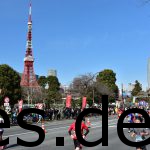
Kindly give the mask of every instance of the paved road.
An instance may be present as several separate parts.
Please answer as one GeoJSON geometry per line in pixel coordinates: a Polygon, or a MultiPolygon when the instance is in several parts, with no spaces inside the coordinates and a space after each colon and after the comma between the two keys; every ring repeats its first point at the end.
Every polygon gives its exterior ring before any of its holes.
{"type": "MultiPolygon", "coordinates": [[[[70,138],[67,131],[69,126],[73,121],[74,120],[64,120],[62,121],[57,121],[49,122],[45,124],[46,129],[48,132],[46,135],[44,142],[40,145],[36,147],[25,147],[17,145],[17,137],[21,138],[22,140],[29,141],[36,141],[38,138],[38,134],[34,132],[26,130],[24,130],[21,128],[17,126],[16,127],[12,127],[9,129],[5,129],[5,135],[4,133],[5,138],[9,136],[9,144],[7,149],[17,150],[72,150],[74,149],[72,140],[70,138]],[[56,137],[64,137],[64,146],[56,146],[56,137]]],[[[103,147],[101,144],[95,147],[83,147],[84,150],[117,150],[135,150],[135,148],[127,146],[121,142],[117,134],[117,129],[116,127],[117,119],[113,118],[109,118],[108,132],[108,145],[107,147],[103,147]]],[[[87,140],[93,142],[91,141],[97,140],[100,138],[101,138],[102,133],[102,129],[101,118],[97,117],[99,118],[93,118],[91,119],[92,127],[90,130],[90,132],[87,138],[87,140]]],[[[124,131],[125,132],[127,137],[129,137],[129,133],[128,135],[126,128],[124,131]]],[[[146,147],[150,150],[150,145],[149,145],[146,147]]]]}

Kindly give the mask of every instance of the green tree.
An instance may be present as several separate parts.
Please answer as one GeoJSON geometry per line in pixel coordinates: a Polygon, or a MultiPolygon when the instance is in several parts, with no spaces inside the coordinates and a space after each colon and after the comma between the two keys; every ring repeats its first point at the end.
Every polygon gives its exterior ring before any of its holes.
{"type": "Polygon", "coordinates": [[[140,83],[136,80],[135,82],[135,86],[131,93],[132,95],[133,96],[139,95],[138,94],[141,90],[142,92],[142,88],[140,83]]]}
{"type": "Polygon", "coordinates": [[[21,98],[21,89],[20,84],[21,78],[18,73],[9,66],[7,64],[4,64],[0,65],[0,87],[1,91],[0,96],[0,104],[2,105],[4,101],[4,99],[6,96],[9,97],[10,101],[11,106],[12,105],[18,102],[21,98]]]}
{"type": "Polygon", "coordinates": [[[61,95],[59,91],[60,89],[60,84],[58,78],[54,76],[48,76],[47,78],[47,82],[49,87],[47,91],[48,93],[48,98],[47,99],[49,103],[52,103],[53,101],[53,103],[58,101],[61,100],[61,95]]]}
{"type": "Polygon", "coordinates": [[[118,93],[118,86],[116,84],[116,73],[112,72],[114,71],[110,69],[106,69],[102,71],[98,74],[96,79],[98,83],[103,84],[105,86],[106,92],[104,90],[102,94],[104,93],[109,95],[111,99],[112,102],[112,96],[115,101],[115,98],[118,93]]]}
{"type": "Polygon", "coordinates": [[[47,78],[44,76],[40,76],[38,80],[38,84],[43,88],[45,88],[47,82],[47,78]]]}
{"type": "Polygon", "coordinates": [[[115,74],[112,70],[108,69],[104,69],[106,70],[101,71],[97,77],[97,81],[101,81],[99,82],[103,83],[109,87],[113,89],[116,81],[116,72],[115,74]]]}
{"type": "Polygon", "coordinates": [[[82,99],[81,98],[76,100],[72,99],[71,104],[72,107],[75,108],[80,107],[81,109],[82,105],[82,99]]]}
{"type": "Polygon", "coordinates": [[[87,104],[89,104],[90,108],[93,104],[93,100],[91,98],[87,98],[87,104]]]}

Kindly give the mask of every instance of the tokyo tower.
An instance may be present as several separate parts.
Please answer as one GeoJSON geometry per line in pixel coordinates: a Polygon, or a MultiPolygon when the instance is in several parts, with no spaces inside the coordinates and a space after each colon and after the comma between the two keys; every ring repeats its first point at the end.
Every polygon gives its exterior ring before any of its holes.
{"type": "Polygon", "coordinates": [[[27,41],[26,48],[26,52],[24,60],[24,72],[23,72],[20,85],[23,87],[31,87],[31,88],[35,87],[35,88],[40,86],[38,85],[34,71],[34,65],[33,67],[34,60],[32,52],[32,26],[31,11],[31,4],[30,2],[29,11],[28,26],[27,41]]]}

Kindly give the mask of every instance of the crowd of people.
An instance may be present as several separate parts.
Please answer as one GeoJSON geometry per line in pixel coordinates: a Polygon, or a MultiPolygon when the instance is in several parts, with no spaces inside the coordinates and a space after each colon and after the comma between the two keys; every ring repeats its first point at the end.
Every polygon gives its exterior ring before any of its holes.
{"type": "MultiPolygon", "coordinates": [[[[44,120],[53,121],[51,120],[70,119],[76,119],[79,114],[81,113],[82,109],[80,108],[67,108],[59,109],[55,108],[45,109],[45,115],[44,120]]],[[[145,106],[135,105],[133,106],[128,107],[124,107],[118,108],[119,107],[108,106],[108,116],[111,115],[118,115],[118,119],[119,118],[121,114],[125,111],[129,109],[135,108],[144,109],[149,115],[150,117],[150,108],[149,106],[145,106]]],[[[150,133],[150,128],[136,128],[130,129],[129,127],[128,132],[132,138],[134,137],[135,142],[138,142],[144,140],[146,136],[148,136],[150,133]]],[[[80,150],[82,147],[78,140],[77,140],[75,132],[75,120],[69,128],[68,131],[71,138],[72,139],[73,139],[75,147],[75,150],[80,150]],[[74,130],[73,131],[73,132],[70,131],[74,130]]],[[[144,123],[144,118],[141,114],[135,113],[131,113],[133,114],[129,114],[126,118],[128,121],[128,123],[144,123]]],[[[41,116],[37,114],[28,114],[28,115],[24,117],[24,120],[38,123],[42,122],[42,116],[41,116]]],[[[15,108],[12,112],[12,122],[17,124],[17,120],[18,110],[16,109],[15,108]]],[[[87,125],[83,122],[81,128],[82,126],[81,130],[86,130],[85,134],[83,134],[83,139],[89,133],[89,129],[87,125]]],[[[138,150],[146,150],[146,146],[143,146],[135,148],[138,150]]],[[[1,138],[2,140],[3,129],[0,129],[1,138]]],[[[99,114],[89,114],[89,116],[96,116],[99,114]]],[[[94,107],[94,108],[103,110],[102,109],[102,107],[94,107]]]]}
{"type": "MultiPolygon", "coordinates": [[[[150,127],[148,128],[136,128],[128,129],[128,132],[130,135],[134,140],[136,142],[144,141],[147,138],[145,137],[150,135],[150,127]]],[[[148,114],[150,118],[150,107],[148,106],[132,106],[130,107],[121,108],[113,107],[108,107],[108,113],[109,115],[113,114],[118,114],[118,118],[119,118],[121,114],[125,111],[129,109],[135,108],[144,109],[148,114]]],[[[74,143],[75,150],[81,150],[82,148],[82,146],[76,137],[75,130],[75,122],[77,121],[74,121],[70,126],[68,130],[68,132],[70,136],[74,143]],[[71,133],[72,130],[72,135],[71,133]]],[[[128,121],[128,123],[144,123],[145,121],[143,116],[141,115],[143,114],[136,113],[133,113],[126,116],[126,118],[128,121]]],[[[82,122],[81,126],[81,130],[83,138],[85,138],[88,133],[89,133],[89,129],[87,125],[82,122]],[[84,129],[87,132],[83,132],[84,129]]],[[[136,150],[147,150],[146,147],[147,146],[140,146],[138,147],[137,145],[136,150]]]]}
{"type": "MultiPolygon", "coordinates": [[[[45,114],[44,119],[48,121],[56,120],[67,119],[72,119],[77,116],[78,116],[81,111],[81,109],[79,108],[67,108],[61,109],[55,108],[51,108],[49,109],[45,109],[45,114]]],[[[28,115],[24,116],[24,121],[39,122],[40,122],[41,118],[41,116],[37,114],[26,114],[28,115]]],[[[18,110],[17,108],[13,110],[12,113],[11,117],[11,121],[13,125],[17,125],[17,116],[19,113],[18,114],[18,110]]]]}
{"type": "MultiPolygon", "coordinates": [[[[144,141],[146,138],[146,136],[150,135],[150,127],[148,128],[128,128],[128,133],[130,133],[130,136],[135,139],[133,140],[136,142],[144,141]]],[[[144,116],[143,118],[142,114],[136,113],[132,113],[127,116],[128,123],[144,123],[145,121],[144,116]]],[[[150,108],[148,105],[147,107],[141,106],[133,106],[135,107],[126,108],[129,109],[135,108],[144,109],[148,114],[150,118],[150,108]]],[[[142,146],[140,147],[136,147],[137,150],[146,150],[146,146],[142,146]]]]}

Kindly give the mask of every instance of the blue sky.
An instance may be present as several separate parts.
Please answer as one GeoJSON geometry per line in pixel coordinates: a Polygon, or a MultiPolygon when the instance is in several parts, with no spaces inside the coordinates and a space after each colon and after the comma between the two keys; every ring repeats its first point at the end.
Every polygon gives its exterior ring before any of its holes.
{"type": "MultiPolygon", "coordinates": [[[[150,56],[150,4],[143,5],[142,0],[43,0],[32,0],[32,10],[33,32],[33,52],[35,60],[34,67],[36,74],[43,75],[47,75],[48,69],[57,69],[59,81],[63,84],[69,84],[72,80],[76,76],[90,72],[95,73],[107,68],[113,70],[117,75],[117,83],[120,88],[121,82],[126,85],[131,82],[132,83],[137,80],[142,83],[144,88],[147,86],[147,61],[150,56]]],[[[29,0],[0,0],[0,46],[1,44],[0,53],[0,64],[4,63],[8,64],[18,71],[23,73],[23,59],[25,54],[26,46],[28,12],[29,0]]]]}

